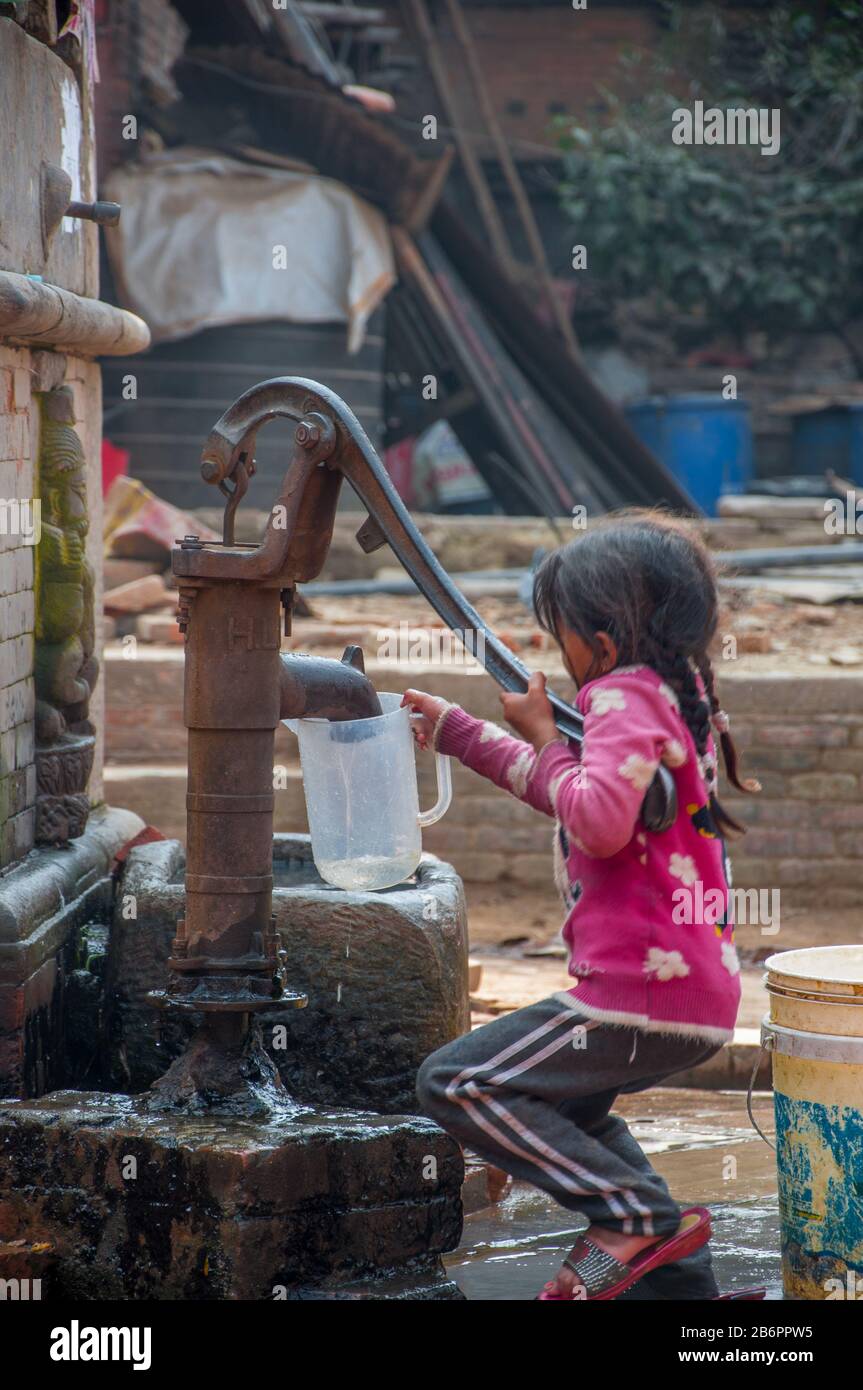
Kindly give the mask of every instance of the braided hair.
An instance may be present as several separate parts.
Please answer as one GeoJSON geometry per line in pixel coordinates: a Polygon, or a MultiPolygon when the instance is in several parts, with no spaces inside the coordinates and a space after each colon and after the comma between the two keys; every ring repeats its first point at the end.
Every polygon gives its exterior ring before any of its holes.
{"type": "Polygon", "coordinates": [[[691,733],[709,792],[711,813],[719,831],[743,833],[743,828],[722,806],[716,794],[716,765],[707,748],[712,724],[718,733],[728,780],[740,791],[759,791],[758,782],[739,778],[737,752],[720,705],[708,649],[717,632],[719,607],[715,573],[710,553],[693,527],[664,513],[634,509],[604,517],[580,538],[546,556],[534,576],[533,602],[539,624],[559,641],[562,631],[573,631],[594,650],[595,660],[587,679],[599,674],[602,649],[595,634],[604,632],[615,642],[620,666],[642,664],[651,667],[676,694],[682,717],[691,733]]]}

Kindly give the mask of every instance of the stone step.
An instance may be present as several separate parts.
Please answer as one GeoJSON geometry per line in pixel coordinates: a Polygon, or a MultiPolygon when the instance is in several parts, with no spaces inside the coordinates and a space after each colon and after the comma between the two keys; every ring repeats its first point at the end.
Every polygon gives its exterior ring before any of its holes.
{"type": "MultiPolygon", "coordinates": [[[[835,871],[835,882],[805,852],[810,841],[815,852],[819,835],[833,841],[830,826],[852,820],[863,808],[855,804],[824,807],[791,800],[778,803],[754,801],[743,809],[751,825],[747,838],[729,845],[737,889],[758,891],[762,896],[747,910],[777,913],[780,899],[796,911],[806,906],[814,893],[822,909],[856,906],[860,899],[859,860],[828,858],[825,865],[835,871]],[[781,821],[770,823],[773,808],[781,821]],[[797,824],[786,825],[793,812],[797,824]],[[822,829],[810,828],[815,819],[822,829]]],[[[453,766],[453,801],[443,819],[423,832],[423,848],[451,862],[464,880],[480,884],[502,880],[526,886],[548,886],[552,879],[550,822],[519,801],[486,785],[456,762],[453,766]]],[[[167,836],[185,841],[186,767],[180,760],[156,763],[141,760],[107,762],[104,769],[105,796],[112,804],[125,806],[167,836]]],[[[278,738],[274,768],[275,830],[287,832],[308,830],[301,776],[291,735],[284,731],[278,738]]],[[[417,761],[420,807],[430,807],[436,799],[434,761],[422,756],[417,761]]],[[[849,828],[843,835],[849,841],[860,832],[849,828]]]]}

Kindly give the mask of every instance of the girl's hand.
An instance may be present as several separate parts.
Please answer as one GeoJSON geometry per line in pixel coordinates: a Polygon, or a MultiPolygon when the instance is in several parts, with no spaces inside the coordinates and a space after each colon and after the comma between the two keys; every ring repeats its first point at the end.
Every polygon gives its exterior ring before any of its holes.
{"type": "Polygon", "coordinates": [[[538,753],[545,745],[559,737],[551,705],[545,692],[547,678],[541,673],[534,673],[529,679],[527,692],[523,694],[502,692],[500,698],[506,720],[523,739],[532,744],[538,753]]]}
{"type": "Polygon", "coordinates": [[[408,689],[403,696],[402,706],[408,706],[413,712],[422,715],[421,720],[412,720],[412,731],[419,747],[425,749],[430,745],[434,730],[440,716],[448,706],[448,701],[420,691],[408,689]]]}

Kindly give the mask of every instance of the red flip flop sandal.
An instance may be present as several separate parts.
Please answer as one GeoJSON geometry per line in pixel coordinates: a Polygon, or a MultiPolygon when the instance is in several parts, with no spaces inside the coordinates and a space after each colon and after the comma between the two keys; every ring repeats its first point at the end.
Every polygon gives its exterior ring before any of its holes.
{"type": "Polygon", "coordinates": [[[539,1301],[604,1301],[614,1299],[651,1271],[689,1255],[706,1243],[711,1236],[710,1213],[705,1207],[694,1207],[684,1211],[677,1231],[670,1237],[643,1250],[628,1264],[622,1263],[586,1236],[581,1236],[563,1264],[576,1275],[579,1297],[568,1297],[544,1289],[537,1297],[539,1301]]]}

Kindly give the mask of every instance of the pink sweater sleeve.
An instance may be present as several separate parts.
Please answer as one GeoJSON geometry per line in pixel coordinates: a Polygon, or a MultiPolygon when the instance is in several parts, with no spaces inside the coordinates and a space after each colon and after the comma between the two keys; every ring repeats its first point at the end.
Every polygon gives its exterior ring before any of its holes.
{"type": "Polygon", "coordinates": [[[440,718],[434,742],[439,751],[456,756],[466,765],[529,804],[560,821],[572,841],[591,856],[605,858],[619,852],[635,834],[644,795],[658,767],[665,748],[673,744],[678,731],[669,701],[657,688],[622,675],[619,684],[602,682],[587,688],[584,699],[584,736],[580,758],[563,737],[546,745],[538,754],[530,744],[512,737],[496,725],[473,718],[457,706],[451,706],[440,718]]]}
{"type": "MultiPolygon", "coordinates": [[[[434,741],[437,751],[456,757],[465,765],[546,815],[553,816],[554,811],[549,799],[547,779],[538,779],[534,776],[539,760],[533,746],[508,734],[496,724],[473,717],[457,705],[451,705],[438,720],[434,741]]],[[[550,745],[559,748],[574,769],[578,766],[577,757],[570,752],[566,743],[550,745]]]]}
{"type": "Polygon", "coordinates": [[[576,845],[594,857],[608,858],[626,847],[636,830],[643,798],[667,749],[669,761],[685,754],[676,737],[680,732],[669,700],[659,689],[633,678],[620,677],[619,685],[613,682],[612,677],[587,689],[584,700],[584,733],[582,756],[577,777],[553,744],[542,750],[536,775],[547,787],[554,813],[576,845]]]}

